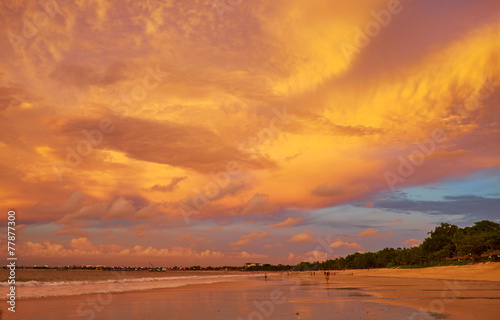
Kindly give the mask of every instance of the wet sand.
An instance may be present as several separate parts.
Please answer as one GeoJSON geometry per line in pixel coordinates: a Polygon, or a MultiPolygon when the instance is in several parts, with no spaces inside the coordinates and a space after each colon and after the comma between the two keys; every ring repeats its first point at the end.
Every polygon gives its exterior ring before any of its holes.
{"type": "Polygon", "coordinates": [[[150,290],[142,292],[115,293],[108,297],[104,295],[91,295],[19,300],[16,315],[4,311],[3,319],[71,320],[76,319],[105,319],[109,320],[144,319],[180,320],[197,319],[213,320],[230,319],[243,320],[272,319],[315,319],[319,320],[336,318],[343,319],[385,319],[389,315],[399,319],[408,317],[415,311],[407,307],[388,305],[367,301],[361,296],[341,290],[337,292],[316,281],[298,280],[294,278],[290,279],[277,279],[246,281],[205,285],[192,285],[169,289],[150,290]]]}
{"type": "Polygon", "coordinates": [[[497,275],[500,269],[500,262],[462,267],[445,267],[403,270],[397,269],[357,270],[332,273],[327,285],[321,271],[314,276],[307,272],[290,275],[269,273],[268,282],[262,279],[201,285],[191,285],[175,288],[120,293],[18,300],[16,315],[6,311],[6,306],[1,306],[3,313],[2,319],[70,319],[167,319],[171,320],[204,319],[208,320],[217,319],[255,320],[264,319],[412,319],[497,319],[500,312],[500,279],[497,275]]]}

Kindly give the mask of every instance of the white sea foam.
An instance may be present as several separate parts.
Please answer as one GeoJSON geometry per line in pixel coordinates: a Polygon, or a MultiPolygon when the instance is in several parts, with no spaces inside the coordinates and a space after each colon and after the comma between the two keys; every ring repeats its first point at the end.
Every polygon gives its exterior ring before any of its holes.
{"type": "MultiPolygon", "coordinates": [[[[247,275],[218,275],[216,276],[194,276],[172,277],[149,277],[139,278],[117,279],[102,280],[94,281],[96,280],[80,281],[61,281],[57,282],[41,281],[34,281],[16,282],[16,287],[27,287],[50,286],[72,285],[93,284],[122,283],[145,282],[158,281],[162,281],[169,280],[169,281],[185,279],[201,279],[222,278],[247,277],[247,275]]],[[[0,287],[7,287],[10,285],[6,282],[0,283],[0,287]]]]}

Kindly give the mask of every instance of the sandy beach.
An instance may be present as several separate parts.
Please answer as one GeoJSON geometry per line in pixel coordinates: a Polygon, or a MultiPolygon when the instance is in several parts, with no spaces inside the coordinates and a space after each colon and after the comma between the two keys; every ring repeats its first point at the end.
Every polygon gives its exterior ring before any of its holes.
{"type": "Polygon", "coordinates": [[[362,270],[351,270],[351,272],[358,276],[378,276],[395,277],[418,278],[441,279],[471,280],[486,281],[500,281],[500,263],[480,263],[478,264],[460,266],[448,266],[427,268],[407,269],[384,269],[362,270]]]}
{"type": "Polygon", "coordinates": [[[428,268],[422,269],[383,269],[342,271],[330,276],[330,282],[326,284],[323,273],[298,272],[293,274],[279,273],[270,273],[267,281],[261,278],[231,282],[185,286],[173,288],[106,294],[96,294],[19,300],[16,314],[9,313],[3,305],[1,319],[165,319],[173,320],[204,319],[250,319],[368,319],[497,319],[500,311],[500,283],[499,278],[500,264],[488,263],[469,266],[428,268]]]}
{"type": "MultiPolygon", "coordinates": [[[[411,319],[432,319],[436,318],[457,319],[497,319],[500,312],[500,263],[487,263],[462,266],[453,266],[413,269],[381,269],[337,271],[335,276],[331,273],[329,284],[329,289],[356,290],[367,296],[366,301],[394,305],[410,307],[418,310],[411,319]]],[[[299,276],[325,282],[322,271],[314,276],[303,273],[299,276]]]]}

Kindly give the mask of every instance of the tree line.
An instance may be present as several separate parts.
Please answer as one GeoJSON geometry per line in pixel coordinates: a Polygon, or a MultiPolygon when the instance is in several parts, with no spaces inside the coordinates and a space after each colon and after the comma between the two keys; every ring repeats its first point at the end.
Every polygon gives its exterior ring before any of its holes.
{"type": "Polygon", "coordinates": [[[442,223],[433,230],[429,232],[422,244],[409,248],[385,248],[377,252],[355,253],[342,257],[321,262],[302,262],[297,265],[272,265],[268,264],[246,268],[251,271],[273,271],[294,270],[298,271],[309,270],[325,270],[362,269],[392,267],[419,267],[452,264],[465,264],[472,261],[491,260],[487,253],[495,252],[492,261],[498,261],[500,245],[500,224],[485,219],[470,226],[462,228],[452,224],[442,223]]]}

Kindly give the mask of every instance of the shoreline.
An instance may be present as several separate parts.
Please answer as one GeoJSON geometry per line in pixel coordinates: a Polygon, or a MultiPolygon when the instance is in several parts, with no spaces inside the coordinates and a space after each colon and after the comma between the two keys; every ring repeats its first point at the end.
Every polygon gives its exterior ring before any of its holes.
{"type": "Polygon", "coordinates": [[[60,296],[52,296],[32,297],[19,299],[19,301],[38,300],[58,300],[58,301],[67,299],[69,300],[76,297],[86,297],[94,295],[104,295],[109,294],[115,296],[126,294],[157,293],[169,292],[174,291],[179,292],[202,291],[233,291],[240,290],[242,286],[250,288],[256,287],[265,283],[265,281],[257,280],[241,279],[243,280],[229,281],[224,281],[211,283],[197,284],[188,284],[176,287],[158,288],[139,290],[135,290],[115,292],[111,292],[101,293],[97,292],[60,296]]]}
{"type": "MultiPolygon", "coordinates": [[[[229,275],[221,274],[224,278],[216,277],[212,278],[192,276],[184,278],[181,280],[175,277],[151,278],[129,279],[111,279],[103,281],[98,281],[86,283],[79,283],[80,281],[56,283],[47,282],[32,286],[16,285],[17,292],[15,300],[20,301],[32,299],[55,298],[78,296],[86,296],[96,294],[114,294],[130,292],[145,292],[153,290],[175,289],[193,285],[205,286],[226,283],[249,281],[259,277],[259,274],[237,275],[229,275]],[[134,281],[143,279],[145,281],[134,281]]],[[[8,293],[9,287],[0,287],[0,293],[3,295],[8,293]]]]}

